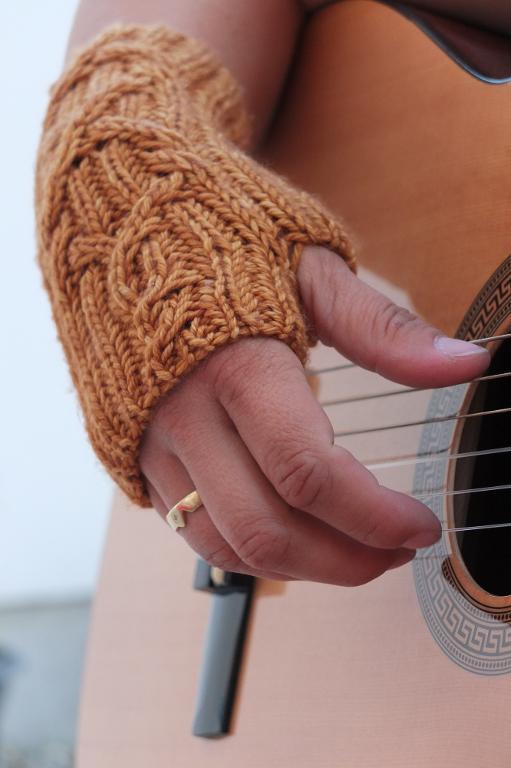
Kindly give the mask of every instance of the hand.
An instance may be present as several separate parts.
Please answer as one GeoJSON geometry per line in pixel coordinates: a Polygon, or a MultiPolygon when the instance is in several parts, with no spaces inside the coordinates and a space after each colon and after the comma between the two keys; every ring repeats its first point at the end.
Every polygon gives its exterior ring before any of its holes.
{"type": "MultiPolygon", "coordinates": [[[[380,486],[372,474],[342,447],[334,445],[333,428],[312,393],[299,360],[283,342],[261,337],[242,340],[215,352],[159,402],[143,440],[140,461],[153,504],[162,516],[195,486],[205,504],[187,517],[187,526],[178,531],[203,559],[223,569],[276,579],[303,579],[341,585],[360,585],[412,559],[416,548],[434,543],[440,535],[439,521],[427,507],[406,495],[380,486]]],[[[448,339],[362,282],[351,273],[339,257],[322,248],[305,248],[297,275],[305,309],[323,343],[332,346],[355,363],[408,386],[437,387],[463,382],[481,374],[490,361],[488,352],[472,344],[448,339]]]]}

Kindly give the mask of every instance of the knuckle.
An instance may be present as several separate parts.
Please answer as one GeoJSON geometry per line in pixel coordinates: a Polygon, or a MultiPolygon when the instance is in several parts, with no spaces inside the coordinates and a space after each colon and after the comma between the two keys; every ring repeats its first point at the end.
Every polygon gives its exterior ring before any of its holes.
{"type": "Polygon", "coordinates": [[[414,328],[422,324],[421,320],[407,309],[397,305],[390,301],[385,301],[383,305],[373,316],[373,323],[372,332],[375,338],[384,338],[391,342],[405,331],[409,331],[414,328]]]}
{"type": "Polygon", "coordinates": [[[215,351],[204,363],[202,374],[215,395],[225,405],[232,404],[239,400],[244,400],[251,386],[257,367],[257,346],[262,340],[252,340],[256,343],[249,348],[241,340],[223,349],[215,351]]]}
{"type": "Polygon", "coordinates": [[[259,399],[258,383],[261,384],[261,371],[267,376],[270,371],[273,378],[282,371],[289,371],[292,366],[299,364],[297,359],[285,344],[278,340],[273,338],[260,337],[240,340],[222,349],[216,351],[205,361],[202,374],[208,386],[218,400],[227,408],[239,402],[245,403],[256,395],[259,399]]]}
{"type": "MultiPolygon", "coordinates": [[[[293,448],[286,444],[279,452],[274,463],[277,468],[274,484],[278,494],[292,506],[302,509],[308,509],[316,503],[321,494],[328,495],[331,489],[331,473],[328,464],[319,460],[312,451],[301,447],[293,448]]],[[[278,451],[274,450],[273,455],[278,451]]]]}
{"type": "Polygon", "coordinates": [[[285,562],[291,536],[285,527],[268,521],[261,522],[257,521],[249,526],[245,525],[242,533],[233,544],[237,554],[244,563],[254,569],[265,571],[279,571],[285,562]]]}

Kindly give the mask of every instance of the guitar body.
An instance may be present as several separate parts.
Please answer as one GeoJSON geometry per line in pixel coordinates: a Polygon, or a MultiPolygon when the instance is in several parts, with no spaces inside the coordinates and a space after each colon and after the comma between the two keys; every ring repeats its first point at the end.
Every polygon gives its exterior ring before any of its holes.
{"type": "MultiPolygon", "coordinates": [[[[117,491],[94,610],[83,691],[78,757],[78,768],[199,768],[353,768],[508,767],[511,747],[511,597],[491,593],[473,579],[460,554],[461,539],[452,534],[413,563],[358,589],[344,589],[320,584],[257,582],[230,735],[212,741],[190,735],[211,597],[192,589],[196,555],[152,513],[132,507],[117,491]]],[[[467,73],[409,18],[373,0],[347,0],[320,11],[309,24],[282,109],[263,158],[299,185],[318,194],[346,220],[357,237],[361,277],[446,332],[473,339],[507,332],[511,310],[511,98],[510,86],[487,84],[467,73]]],[[[371,467],[382,483],[410,492],[439,494],[460,484],[457,461],[392,462],[392,457],[464,451],[473,444],[464,437],[462,422],[444,421],[338,439],[371,467]]],[[[469,408],[474,389],[463,386],[439,393],[419,392],[327,407],[337,432],[422,420],[469,408]]],[[[358,368],[344,368],[318,377],[321,401],[401,389],[358,368]]],[[[435,495],[430,505],[443,521],[458,523],[460,514],[450,496],[435,495]]],[[[313,368],[337,364],[338,355],[321,348],[313,354],[313,368]]]]}

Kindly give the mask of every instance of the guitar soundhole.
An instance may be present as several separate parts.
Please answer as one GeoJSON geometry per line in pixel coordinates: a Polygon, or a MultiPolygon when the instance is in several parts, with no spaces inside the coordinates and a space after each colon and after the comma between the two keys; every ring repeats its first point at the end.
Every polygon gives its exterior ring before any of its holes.
{"type": "MultiPolygon", "coordinates": [[[[454,481],[455,490],[468,488],[481,489],[511,484],[511,452],[486,453],[511,446],[511,413],[495,414],[487,413],[511,407],[510,383],[511,377],[476,383],[468,413],[484,412],[488,415],[465,420],[458,449],[458,453],[476,453],[480,455],[457,459],[454,481]]],[[[496,596],[511,596],[511,528],[502,528],[464,532],[456,534],[460,556],[471,577],[482,590],[496,596]]],[[[511,490],[502,489],[469,494],[463,494],[453,497],[453,514],[456,527],[498,524],[511,522],[511,490]]],[[[505,341],[495,353],[488,374],[506,373],[511,370],[511,342],[505,341]]]]}

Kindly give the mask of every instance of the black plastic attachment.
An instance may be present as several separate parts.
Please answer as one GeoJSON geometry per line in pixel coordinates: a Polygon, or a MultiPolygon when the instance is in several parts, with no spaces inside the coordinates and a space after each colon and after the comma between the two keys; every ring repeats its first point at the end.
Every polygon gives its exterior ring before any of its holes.
{"type": "Polygon", "coordinates": [[[224,571],[211,567],[199,558],[194,581],[194,588],[211,593],[213,597],[197,696],[196,709],[193,724],[193,735],[205,738],[215,738],[228,733],[235,696],[255,579],[252,577],[224,571]]]}

